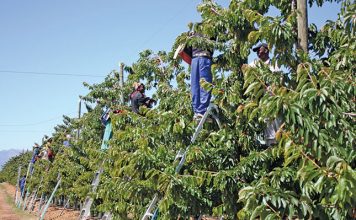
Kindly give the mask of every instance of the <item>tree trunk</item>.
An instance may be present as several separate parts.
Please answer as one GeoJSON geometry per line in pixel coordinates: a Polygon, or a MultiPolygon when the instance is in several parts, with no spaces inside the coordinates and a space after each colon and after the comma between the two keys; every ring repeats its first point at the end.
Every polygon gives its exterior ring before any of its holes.
{"type": "Polygon", "coordinates": [[[305,53],[308,53],[308,25],[307,6],[307,0],[297,0],[297,6],[298,14],[297,18],[298,28],[298,49],[302,49],[305,53]]]}

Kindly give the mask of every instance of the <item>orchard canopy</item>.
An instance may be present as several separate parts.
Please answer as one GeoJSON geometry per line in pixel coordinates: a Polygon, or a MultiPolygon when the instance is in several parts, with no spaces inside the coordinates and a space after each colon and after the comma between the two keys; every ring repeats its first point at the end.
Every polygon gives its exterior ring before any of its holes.
{"type": "MultiPolygon", "coordinates": [[[[83,201],[88,194],[95,198],[95,210],[100,212],[111,211],[116,219],[140,219],[156,192],[161,199],[159,203],[160,219],[186,218],[198,214],[222,216],[226,219],[350,219],[355,216],[356,203],[355,100],[356,3],[349,0],[341,1],[341,10],[337,21],[328,21],[322,28],[310,23],[308,40],[309,54],[296,49],[297,35],[297,13],[290,0],[232,0],[226,9],[212,1],[203,1],[197,8],[202,18],[202,30],[205,36],[215,36],[217,40],[213,41],[203,38],[192,40],[186,32],[177,37],[171,51],[156,51],[146,50],[140,53],[137,62],[125,67],[125,83],[122,89],[118,83],[118,72],[112,71],[101,84],[84,84],[91,91],[81,99],[86,101],[87,112],[79,119],[64,117],[64,123],[55,127],[53,147],[57,155],[48,172],[45,168],[47,161],[41,161],[35,165],[35,171],[29,185],[33,189],[44,176],[42,192],[50,193],[54,187],[58,171],[62,177],[62,182],[58,195],[68,196],[74,200],[83,201]],[[213,90],[214,102],[219,107],[219,117],[223,125],[221,129],[214,123],[206,123],[196,142],[190,148],[181,173],[175,174],[176,163],[174,158],[179,149],[185,149],[190,143],[190,138],[197,124],[192,118],[189,78],[189,67],[180,60],[173,60],[174,49],[183,42],[192,45],[215,48],[212,68],[213,84],[201,81],[202,87],[213,90]],[[123,94],[127,103],[133,82],[144,82],[159,104],[152,109],[140,108],[141,115],[133,113],[128,106],[115,102],[123,94]],[[272,62],[281,67],[281,71],[272,73],[268,67],[254,68],[246,64],[252,47],[259,42],[267,42],[271,51],[272,62]],[[99,119],[104,106],[124,110],[123,114],[112,114],[113,136],[109,142],[110,148],[105,151],[100,151],[103,129],[99,119]],[[270,147],[263,146],[256,140],[266,125],[265,120],[280,117],[283,122],[277,133],[278,144],[270,147]],[[104,160],[104,171],[97,193],[91,193],[91,182],[95,172],[104,160]],[[80,137],[67,149],[61,145],[67,134],[75,135],[80,128],[80,137]],[[265,15],[272,6],[280,10],[280,15],[275,17],[265,15]],[[271,94],[266,92],[267,84],[271,89],[271,94]]],[[[309,5],[320,6],[333,0],[308,0],[309,5]]],[[[194,27],[189,23],[187,30],[194,27]]]]}

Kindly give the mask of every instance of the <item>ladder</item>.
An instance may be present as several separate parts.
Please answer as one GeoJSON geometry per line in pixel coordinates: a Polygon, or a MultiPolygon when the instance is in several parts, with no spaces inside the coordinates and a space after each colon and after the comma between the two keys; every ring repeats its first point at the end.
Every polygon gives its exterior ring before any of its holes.
{"type": "Polygon", "coordinates": [[[113,217],[111,213],[112,212],[105,212],[101,219],[102,220],[111,220],[113,217]]]}
{"type": "Polygon", "coordinates": [[[47,211],[48,208],[58,188],[62,180],[61,176],[60,175],[59,173],[57,179],[58,181],[52,193],[45,206],[40,216],[39,220],[43,220],[47,211]]]}
{"type": "MultiPolygon", "coordinates": [[[[31,160],[29,163],[29,164],[26,176],[25,182],[24,186],[25,184],[25,187],[28,181],[27,180],[32,178],[34,171],[34,162],[33,164],[31,160]]],[[[24,201],[23,206],[23,211],[25,210],[27,205],[28,205],[27,202],[28,202],[27,200],[31,198],[29,198],[30,194],[30,187],[28,187],[27,190],[24,201]]],[[[31,195],[32,199],[34,195],[34,194],[33,192],[31,195]]]]}
{"type": "Polygon", "coordinates": [[[19,208],[21,208],[21,204],[23,207],[22,208],[22,210],[25,210],[26,206],[27,203],[30,195],[30,187],[27,187],[27,189],[24,200],[23,199],[22,204],[21,203],[19,208]]]}
{"type": "MultiPolygon", "coordinates": [[[[206,111],[195,130],[195,131],[191,139],[190,143],[191,144],[186,147],[185,151],[179,150],[176,156],[174,161],[179,160],[179,164],[177,166],[174,173],[178,174],[183,166],[185,162],[187,153],[190,148],[190,147],[196,140],[202,129],[205,122],[210,115],[214,120],[215,120],[221,130],[221,125],[220,121],[218,117],[214,112],[218,113],[218,109],[216,105],[212,103],[210,103],[206,111]]],[[[158,194],[155,194],[154,197],[150,203],[141,220],[148,220],[151,216],[151,220],[156,220],[158,216],[158,203],[159,201],[158,194]]],[[[199,219],[201,219],[201,215],[200,214],[199,219]]]]}
{"type": "MultiPolygon", "coordinates": [[[[94,199],[89,196],[87,196],[85,200],[85,203],[80,213],[79,220],[84,220],[90,217],[90,209],[92,204],[94,200],[94,199]]],[[[98,171],[96,171],[96,172],[91,185],[92,187],[92,192],[95,193],[100,181],[100,177],[103,171],[103,165],[105,162],[105,160],[104,160],[100,167],[98,171]]]]}
{"type": "Polygon", "coordinates": [[[34,193],[34,194],[30,202],[29,201],[28,209],[30,212],[33,211],[34,206],[35,202],[37,199],[38,192],[41,186],[42,186],[43,176],[42,177],[38,187],[34,193]]]}
{"type": "MultiPolygon", "coordinates": [[[[18,169],[18,175],[16,184],[15,197],[15,204],[17,204],[18,200],[18,191],[22,191],[18,189],[20,189],[19,183],[21,174],[21,164],[18,169]]],[[[21,195],[21,192],[20,193],[21,195]]]]}
{"type": "Polygon", "coordinates": [[[38,206],[38,210],[37,211],[39,215],[41,212],[43,203],[45,199],[44,193],[42,193],[40,198],[38,206]]]}
{"type": "MultiPolygon", "coordinates": [[[[101,150],[105,150],[109,148],[108,144],[107,146],[107,141],[109,141],[111,137],[112,129],[112,127],[111,122],[109,118],[106,118],[107,122],[105,126],[105,130],[101,147],[101,150]]],[[[80,213],[79,220],[84,220],[90,217],[90,209],[94,199],[89,196],[87,196],[83,207],[80,213]]],[[[104,160],[100,167],[96,172],[91,185],[92,185],[92,192],[95,193],[98,186],[100,182],[100,177],[103,171],[103,166],[105,162],[105,160],[104,160]]],[[[110,109],[107,109],[105,113],[103,114],[109,114],[110,109]]],[[[111,213],[108,213],[108,216],[111,216],[111,213]]]]}
{"type": "Polygon", "coordinates": [[[30,160],[28,167],[26,175],[26,178],[24,184],[23,191],[19,190],[22,192],[20,192],[21,196],[16,205],[17,205],[18,208],[21,208],[23,202],[25,202],[26,203],[28,195],[29,195],[29,189],[30,191],[29,186],[26,192],[26,195],[25,193],[25,189],[27,181],[30,177],[29,174],[33,175],[32,174],[31,172],[30,174],[30,171],[32,167],[33,164],[32,164],[30,160]]]}
{"type": "Polygon", "coordinates": [[[30,194],[31,193],[26,193],[25,201],[24,201],[22,210],[25,211],[27,207],[27,206],[30,202],[34,196],[34,193],[30,194]]]}

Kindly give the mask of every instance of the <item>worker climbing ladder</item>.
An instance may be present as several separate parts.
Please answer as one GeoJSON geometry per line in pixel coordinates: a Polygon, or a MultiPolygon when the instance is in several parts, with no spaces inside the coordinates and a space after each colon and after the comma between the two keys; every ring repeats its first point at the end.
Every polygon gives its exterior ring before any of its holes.
{"type": "MultiPolygon", "coordinates": [[[[196,140],[202,129],[204,124],[209,116],[210,116],[215,120],[219,127],[220,128],[221,128],[221,124],[218,117],[214,112],[218,113],[218,109],[216,105],[212,103],[210,103],[210,104],[195,130],[195,131],[191,139],[190,144],[186,147],[185,151],[179,150],[176,156],[174,161],[175,161],[179,160],[179,164],[177,166],[174,173],[178,174],[183,166],[185,162],[187,153],[190,148],[190,147],[196,140]]],[[[158,207],[159,199],[158,194],[155,194],[154,197],[150,203],[142,218],[142,220],[146,220],[150,218],[151,216],[151,220],[156,220],[158,216],[158,207]]],[[[198,217],[201,218],[201,216],[198,217]]]]}
{"type": "Polygon", "coordinates": [[[17,205],[18,209],[19,207],[20,209],[23,204],[25,206],[27,199],[29,195],[30,189],[29,191],[29,186],[28,189],[26,191],[26,196],[25,193],[25,189],[27,181],[30,177],[31,175],[32,177],[33,172],[30,172],[32,168],[33,165],[31,161],[30,160],[28,167],[26,175],[26,177],[23,188],[23,191],[21,191],[21,196],[17,203],[17,205]]]}
{"type": "MultiPolygon", "coordinates": [[[[101,117],[101,121],[105,127],[101,148],[101,150],[106,150],[109,148],[108,141],[111,139],[112,135],[112,126],[110,118],[110,114],[111,110],[110,108],[107,108],[104,112],[101,117]]],[[[90,217],[90,209],[94,199],[89,196],[87,196],[83,207],[80,213],[79,220],[84,220],[90,217]]],[[[100,177],[103,171],[103,166],[105,162],[105,160],[104,160],[100,167],[96,172],[91,185],[92,185],[92,193],[95,193],[98,186],[100,182],[100,177]]],[[[123,75],[124,69],[124,65],[122,62],[120,65],[120,69],[119,78],[120,88],[123,88],[124,84],[124,79],[123,75]]],[[[112,218],[112,214],[109,212],[105,212],[105,213],[102,218],[104,220],[109,220],[112,218]]],[[[124,97],[122,93],[120,96],[120,100],[121,104],[124,104],[124,97]]],[[[121,112],[120,109],[119,112],[121,112]]]]}
{"type": "Polygon", "coordinates": [[[30,195],[32,196],[27,196],[30,194],[29,191],[29,186],[26,194],[26,196],[23,206],[23,211],[27,209],[26,208],[31,211],[33,205],[35,200],[36,200],[37,196],[37,193],[42,183],[43,179],[43,177],[42,177],[39,185],[35,191],[30,195]]]}

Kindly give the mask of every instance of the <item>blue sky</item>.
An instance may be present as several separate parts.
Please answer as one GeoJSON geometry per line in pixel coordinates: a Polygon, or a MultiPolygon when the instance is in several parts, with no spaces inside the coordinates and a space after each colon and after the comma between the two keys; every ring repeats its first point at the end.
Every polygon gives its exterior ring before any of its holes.
{"type": "MultiPolygon", "coordinates": [[[[192,21],[199,21],[200,17],[195,8],[201,0],[156,0],[152,1],[136,0],[107,0],[103,1],[91,0],[35,0],[31,1],[9,0],[2,0],[0,10],[0,96],[1,100],[0,115],[0,150],[9,149],[31,149],[34,142],[40,142],[43,135],[52,133],[54,126],[62,122],[62,115],[77,117],[79,95],[85,95],[88,91],[83,87],[82,82],[94,83],[101,82],[110,71],[118,68],[121,61],[129,65],[138,58],[138,53],[144,49],[161,50],[170,50],[175,38],[182,32],[187,30],[187,24],[192,21]],[[14,72],[30,72],[93,75],[96,77],[83,76],[55,75],[40,75],[14,72]]],[[[327,3],[324,8],[312,8],[309,12],[309,23],[315,23],[319,26],[329,19],[336,20],[340,5],[327,3]]],[[[230,0],[217,0],[219,4],[227,6],[230,0]]]]}

